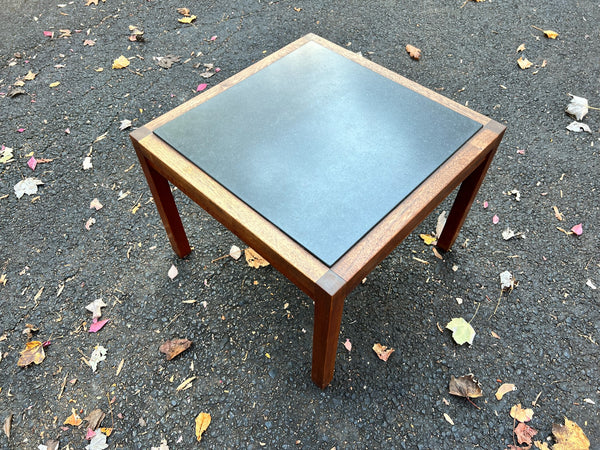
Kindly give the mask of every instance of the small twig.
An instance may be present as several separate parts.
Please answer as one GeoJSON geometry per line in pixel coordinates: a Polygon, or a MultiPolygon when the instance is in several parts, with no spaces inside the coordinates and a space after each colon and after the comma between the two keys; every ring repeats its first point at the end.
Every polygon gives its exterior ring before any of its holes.
{"type": "Polygon", "coordinates": [[[501,299],[502,297],[502,293],[503,291],[501,290],[499,298],[495,309],[492,315],[493,316],[495,315],[500,304],[501,299]]]}
{"type": "Polygon", "coordinates": [[[469,325],[473,320],[477,314],[481,304],[481,302],[478,302],[478,304],[475,312],[473,316],[469,322],[468,321],[469,325]]]}
{"type": "Polygon", "coordinates": [[[213,263],[220,260],[230,256],[229,254],[225,254],[227,255],[223,255],[215,259],[211,260],[211,263],[213,263]]]}
{"type": "Polygon", "coordinates": [[[68,375],[68,372],[67,372],[62,383],[58,396],[57,395],[57,400],[60,400],[64,391],[65,388],[68,375]]]}
{"type": "Polygon", "coordinates": [[[114,419],[112,405],[110,399],[109,394],[107,391],[106,394],[110,411],[111,415],[112,428],[114,429],[114,419]]]}

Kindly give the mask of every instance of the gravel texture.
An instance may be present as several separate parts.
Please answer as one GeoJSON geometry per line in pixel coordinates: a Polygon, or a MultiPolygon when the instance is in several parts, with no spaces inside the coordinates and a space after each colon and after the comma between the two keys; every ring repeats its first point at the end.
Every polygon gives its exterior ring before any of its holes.
{"type": "Polygon", "coordinates": [[[10,438],[0,431],[0,449],[36,449],[50,439],[60,440],[60,448],[85,449],[85,429],[62,424],[74,408],[83,417],[98,407],[107,414],[101,426],[113,428],[108,448],[152,448],[165,438],[170,448],[286,448],[503,449],[515,442],[510,407],[518,403],[535,410],[531,424],[541,442],[551,437],[552,425],[568,418],[582,427],[594,448],[600,448],[600,297],[600,259],[599,154],[600,112],[592,109],[584,119],[593,133],[572,133],[565,128],[573,120],[564,113],[572,93],[589,99],[590,105],[600,107],[600,3],[590,0],[473,1],[447,0],[329,2],[298,0],[176,3],[170,0],[109,0],[85,7],[85,0],[5,0],[0,10],[0,144],[14,149],[14,161],[0,164],[0,406],[0,421],[13,414],[10,438]],[[122,119],[137,127],[193,97],[200,82],[212,86],[308,32],[314,32],[507,125],[507,133],[453,251],[439,261],[418,235],[434,231],[437,216],[451,204],[447,200],[347,298],[333,383],[323,392],[310,382],[313,302],[271,267],[254,269],[230,258],[213,261],[241,242],[178,191],[176,197],[194,252],[182,261],[172,253],[127,135],[131,129],[119,130],[122,119]],[[448,393],[449,378],[473,372],[481,382],[485,396],[474,400],[480,409],[448,393]],[[40,328],[31,339],[50,342],[44,362],[21,369],[16,363],[29,338],[22,332],[28,323],[40,328]],[[440,331],[454,316],[470,320],[477,333],[472,346],[456,346],[448,330],[440,331]],[[194,346],[169,362],[157,348],[170,338],[190,338],[194,346]],[[92,315],[84,307],[99,297],[105,301],[102,318],[110,321],[97,333],[87,333],[92,315]],[[12,186],[32,175],[44,182],[37,194],[17,199],[12,186]],[[201,412],[211,413],[212,422],[198,445],[193,420],[201,412]],[[516,287],[500,297],[499,274],[508,269],[515,277],[516,287]],[[85,362],[98,344],[108,352],[95,373],[85,362]],[[397,349],[387,362],[380,361],[371,348],[376,341],[397,349]],[[8,96],[16,80],[31,71],[38,75],[22,87],[26,94],[8,96]],[[177,7],[188,7],[197,18],[193,25],[178,23],[177,7]],[[153,58],[170,54],[182,57],[169,69],[160,68],[153,58]],[[493,395],[503,381],[518,387],[499,401],[493,395]],[[211,63],[222,70],[206,81],[198,64],[211,63]],[[144,42],[129,42],[129,24],[144,30],[144,42]],[[114,71],[110,66],[121,54],[131,59],[129,68],[114,71]],[[404,48],[409,43],[422,49],[422,61],[411,60],[404,48]],[[52,161],[38,164],[33,173],[26,163],[31,155],[52,161]],[[507,226],[524,236],[505,241],[501,233],[507,226]],[[521,54],[535,65],[521,70],[516,61],[521,54]],[[560,232],[582,222],[581,236],[560,232]],[[531,25],[561,33],[554,41],[531,25]],[[191,388],[177,392],[177,385],[194,375],[191,388]],[[180,273],[173,281],[166,274],[173,263],[180,273]],[[98,212],[88,207],[95,197],[104,205],[98,212]],[[94,168],[82,170],[84,157],[90,156],[94,168]],[[342,345],[348,338],[353,343],[350,353],[342,345]],[[553,205],[565,216],[558,222],[553,205]]]}

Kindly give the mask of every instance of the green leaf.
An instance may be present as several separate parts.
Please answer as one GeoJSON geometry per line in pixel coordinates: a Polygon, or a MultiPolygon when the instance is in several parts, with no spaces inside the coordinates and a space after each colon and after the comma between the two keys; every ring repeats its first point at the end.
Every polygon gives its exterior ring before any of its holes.
{"type": "Polygon", "coordinates": [[[453,318],[445,327],[449,329],[454,332],[452,336],[456,343],[460,345],[467,343],[472,344],[474,338],[476,333],[472,326],[463,318],[453,318]]]}

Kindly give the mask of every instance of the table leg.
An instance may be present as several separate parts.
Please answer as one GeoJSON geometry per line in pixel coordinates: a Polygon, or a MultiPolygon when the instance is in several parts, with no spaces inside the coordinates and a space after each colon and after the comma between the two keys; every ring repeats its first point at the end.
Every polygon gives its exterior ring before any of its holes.
{"type": "Polygon", "coordinates": [[[441,235],[437,243],[437,247],[444,251],[448,251],[451,248],[457,237],[487,172],[496,151],[497,146],[491,151],[490,151],[486,157],[462,183],[455,199],[451,210],[447,219],[441,235]]]}
{"type": "Polygon", "coordinates": [[[191,250],[183,225],[172,194],[168,180],[155,170],[141,152],[136,149],[137,154],[158,211],[173,249],[178,256],[182,258],[189,254],[191,250]]]}
{"type": "Polygon", "coordinates": [[[312,379],[315,384],[323,389],[329,385],[333,378],[345,295],[341,288],[346,283],[330,270],[318,281],[318,291],[315,296],[313,345],[312,368],[312,379]]]}

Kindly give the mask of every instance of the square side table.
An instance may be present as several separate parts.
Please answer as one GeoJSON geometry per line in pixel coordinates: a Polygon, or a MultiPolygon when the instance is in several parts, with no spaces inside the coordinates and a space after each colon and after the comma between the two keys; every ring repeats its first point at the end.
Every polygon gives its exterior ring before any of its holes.
{"type": "Polygon", "coordinates": [[[191,250],[169,186],[169,181],[260,254],[315,302],[313,343],[312,380],[324,389],[333,377],[344,300],[351,290],[456,188],[460,187],[437,246],[447,252],[455,241],[505,131],[504,126],[314,34],[306,35],[198,96],[131,133],[131,138],[172,246],[178,257],[185,257],[191,250]]]}

